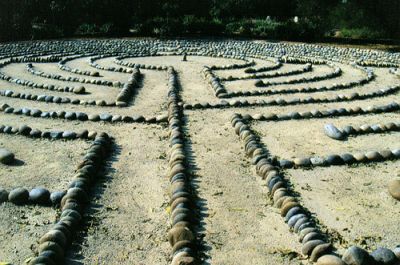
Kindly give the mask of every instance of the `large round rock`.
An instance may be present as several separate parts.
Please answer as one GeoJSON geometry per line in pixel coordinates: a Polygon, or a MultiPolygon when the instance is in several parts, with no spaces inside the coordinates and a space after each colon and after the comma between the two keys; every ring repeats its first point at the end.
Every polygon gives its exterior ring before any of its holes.
{"type": "Polygon", "coordinates": [[[19,205],[25,204],[28,202],[29,196],[29,191],[24,188],[16,188],[9,193],[8,200],[13,203],[19,205]]]}
{"type": "Polygon", "coordinates": [[[389,182],[388,187],[389,192],[391,196],[397,200],[400,200],[400,180],[396,179],[389,182]]]}
{"type": "Polygon", "coordinates": [[[15,157],[14,153],[13,153],[8,150],[4,148],[0,148],[0,163],[5,164],[10,164],[14,162],[15,157]]]}
{"type": "Polygon", "coordinates": [[[345,263],[349,265],[359,265],[372,264],[374,263],[372,258],[367,251],[361,248],[355,246],[351,246],[344,253],[342,258],[345,263]]]}

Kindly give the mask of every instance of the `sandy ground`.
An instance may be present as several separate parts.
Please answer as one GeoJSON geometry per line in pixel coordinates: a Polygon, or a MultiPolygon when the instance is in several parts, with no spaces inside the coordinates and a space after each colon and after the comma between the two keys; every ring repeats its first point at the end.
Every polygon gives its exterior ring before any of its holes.
{"type": "MultiPolygon", "coordinates": [[[[189,148],[193,151],[197,189],[204,208],[202,220],[205,264],[308,264],[300,255],[301,246],[295,234],[291,233],[268,198],[266,188],[244,154],[243,144],[235,134],[230,123],[230,117],[234,112],[251,114],[272,112],[280,113],[353,106],[369,106],[375,104],[386,104],[399,98],[397,94],[385,97],[344,103],[314,104],[280,107],[231,108],[215,110],[185,111],[189,148]]],[[[15,125],[25,124],[43,130],[106,131],[115,138],[114,152],[105,171],[105,177],[93,188],[92,201],[87,210],[84,228],[67,254],[66,264],[169,264],[171,247],[167,241],[167,232],[169,228],[167,163],[168,137],[166,125],[118,124],[41,119],[0,113],[0,124],[15,125]]],[[[396,203],[386,192],[386,182],[399,176],[399,162],[387,162],[381,164],[356,167],[335,167],[310,170],[290,170],[285,174],[295,186],[303,202],[330,231],[336,230],[349,244],[361,242],[363,237],[367,237],[368,248],[396,245],[396,221],[400,216],[396,203]],[[358,219],[359,226],[352,225],[354,217],[358,219]]],[[[262,141],[273,154],[285,158],[297,156],[398,147],[399,133],[351,137],[343,143],[335,141],[323,135],[323,125],[331,121],[339,127],[349,124],[358,125],[399,120],[398,113],[305,121],[269,122],[254,122],[253,127],[262,137],[262,141]]],[[[21,136],[0,135],[0,145],[9,148],[25,163],[19,167],[0,167],[0,184],[8,189],[18,186],[34,187],[40,185],[52,190],[65,188],[74,166],[88,145],[85,141],[51,141],[27,139],[21,136]]],[[[28,206],[19,208],[7,203],[0,205],[0,237],[5,238],[5,247],[0,250],[1,260],[19,264],[32,254],[31,245],[35,246],[39,236],[48,230],[56,215],[54,209],[28,206]],[[23,223],[13,222],[13,217],[23,223]]],[[[28,107],[50,110],[83,111],[89,114],[108,112],[113,114],[150,116],[166,113],[167,77],[165,72],[143,70],[143,85],[130,106],[126,108],[109,108],[89,106],[62,105],[1,97],[0,103],[5,102],[15,107],[28,107]]],[[[222,65],[242,62],[236,60],[190,56],[188,62],[181,62],[181,56],[165,56],[124,59],[130,62],[174,66],[178,73],[184,102],[192,104],[199,102],[220,102],[200,73],[204,65],[222,65]]],[[[84,96],[43,90],[35,90],[0,81],[0,89],[10,89],[37,94],[60,95],[75,98],[113,99],[118,94],[118,88],[87,85],[90,94],[84,96]]],[[[363,87],[335,92],[273,96],[285,98],[334,95],[338,93],[367,92],[390,85],[398,84],[399,80],[388,73],[388,69],[375,69],[376,80],[363,87]]],[[[297,88],[357,80],[363,76],[361,72],[343,64],[336,64],[344,70],[341,77],[315,83],[272,87],[278,89],[293,87],[297,88]]],[[[1,70],[12,76],[47,83],[77,85],[34,76],[25,70],[25,64],[13,64],[1,70]]],[[[253,81],[226,82],[227,89],[233,91],[256,89],[253,81]]],[[[42,71],[69,76],[76,75],[61,70],[54,64],[34,64],[42,71]]],[[[129,78],[129,74],[100,71],[101,79],[125,81],[129,78]]],[[[83,70],[92,70],[86,57],[66,63],[71,67],[83,70]]],[[[305,77],[330,72],[326,66],[315,66],[312,72],[301,75],[305,77]]],[[[216,71],[223,76],[243,75],[245,70],[216,71]]],[[[97,61],[102,66],[117,66],[111,57],[97,61]]],[[[286,65],[277,71],[294,70],[302,65],[286,65]]],[[[269,61],[257,60],[256,68],[273,64],[269,61]]],[[[297,76],[272,78],[279,81],[297,76]]],[[[250,100],[271,97],[245,97],[250,100]]]]}

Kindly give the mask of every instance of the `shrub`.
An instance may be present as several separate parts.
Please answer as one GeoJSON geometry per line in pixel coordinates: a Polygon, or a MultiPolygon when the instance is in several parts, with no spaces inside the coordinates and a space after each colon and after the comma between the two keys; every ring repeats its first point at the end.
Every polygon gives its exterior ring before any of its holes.
{"type": "Polygon", "coordinates": [[[55,25],[40,23],[32,23],[31,38],[34,39],[41,39],[60,38],[64,36],[64,34],[63,29],[55,25]]]}
{"type": "Polygon", "coordinates": [[[376,30],[371,29],[367,27],[363,27],[359,28],[344,28],[339,31],[339,33],[338,37],[350,38],[359,39],[377,39],[382,38],[385,36],[384,32],[376,30]]]}

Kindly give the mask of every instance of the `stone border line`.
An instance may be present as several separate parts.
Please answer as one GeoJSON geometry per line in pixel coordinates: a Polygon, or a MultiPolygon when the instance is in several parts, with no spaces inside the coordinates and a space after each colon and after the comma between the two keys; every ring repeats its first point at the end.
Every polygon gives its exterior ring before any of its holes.
{"type": "Polygon", "coordinates": [[[196,227],[198,222],[197,217],[197,208],[195,200],[196,198],[192,187],[187,165],[188,161],[187,155],[185,149],[185,143],[183,125],[183,111],[182,107],[179,103],[181,99],[180,98],[176,71],[172,67],[168,67],[168,72],[169,80],[168,111],[170,150],[168,177],[170,181],[170,198],[171,222],[172,226],[168,233],[168,239],[172,249],[172,260],[171,265],[190,264],[198,264],[198,255],[197,250],[198,244],[196,234],[196,227]]]}
{"type": "Polygon", "coordinates": [[[339,94],[329,98],[325,97],[318,98],[310,97],[302,99],[298,98],[287,99],[279,98],[275,99],[259,100],[249,101],[245,99],[228,101],[222,100],[218,103],[207,103],[209,102],[202,103],[188,104],[184,104],[184,108],[190,110],[206,109],[233,108],[247,107],[266,106],[285,106],[294,105],[311,104],[322,103],[345,102],[350,102],[356,100],[363,100],[386,96],[396,94],[400,89],[400,85],[398,85],[376,90],[375,91],[363,94],[356,93],[356,92],[349,95],[345,95],[339,94]]]}
{"type": "Polygon", "coordinates": [[[259,58],[257,59],[261,59],[265,61],[272,61],[274,64],[270,66],[267,66],[255,68],[248,68],[243,71],[247,74],[254,74],[258,73],[271,71],[280,69],[283,65],[280,59],[276,59],[275,61],[271,60],[269,60],[266,58],[259,58]]]}
{"type": "Polygon", "coordinates": [[[292,120],[311,119],[319,119],[333,117],[335,117],[361,115],[374,114],[383,113],[396,112],[400,110],[400,104],[397,102],[392,102],[384,105],[372,106],[362,108],[358,106],[351,107],[345,108],[336,108],[321,110],[315,109],[315,110],[303,112],[292,112],[281,114],[270,113],[263,115],[264,114],[247,115],[243,115],[243,119],[250,121],[282,121],[292,120]]]}
{"type": "Polygon", "coordinates": [[[124,83],[118,82],[114,82],[105,80],[97,79],[90,79],[82,77],[64,76],[60,74],[52,74],[37,70],[35,68],[32,63],[28,63],[26,66],[26,70],[33,75],[48,79],[52,79],[57,81],[70,82],[74,82],[78,83],[96,85],[101,86],[105,86],[122,88],[124,85],[124,83]]]}
{"type": "Polygon", "coordinates": [[[286,94],[309,93],[313,93],[329,91],[333,91],[349,89],[353,88],[357,86],[361,86],[365,85],[369,83],[375,79],[375,74],[371,69],[358,66],[358,65],[354,64],[353,67],[365,73],[365,77],[358,80],[341,83],[334,83],[330,85],[315,87],[292,88],[282,89],[271,89],[267,90],[263,89],[262,90],[242,91],[233,92],[235,91],[227,91],[225,87],[225,93],[222,98],[244,97],[257,96],[261,96],[286,94]]]}
{"type": "Polygon", "coordinates": [[[220,81],[227,82],[243,80],[257,79],[272,78],[297,75],[305,73],[310,72],[313,70],[312,64],[308,63],[307,64],[302,67],[302,68],[291,70],[283,71],[279,71],[267,73],[263,73],[257,74],[246,75],[239,77],[230,76],[225,78],[219,78],[220,81]]]}
{"type": "Polygon", "coordinates": [[[345,140],[349,136],[356,136],[368,134],[388,133],[393,132],[400,131],[400,123],[389,122],[384,124],[383,123],[370,125],[366,124],[356,127],[349,125],[345,126],[341,129],[338,129],[335,125],[331,124],[326,124],[324,127],[324,131],[327,136],[333,139],[338,140],[345,140]]]}
{"type": "Polygon", "coordinates": [[[81,75],[89,76],[94,77],[101,77],[100,73],[97,71],[88,71],[90,70],[85,71],[75,68],[73,68],[69,67],[66,63],[74,60],[86,57],[94,56],[94,54],[90,53],[86,54],[80,54],[67,57],[64,58],[58,62],[58,66],[60,70],[76,74],[81,75]]]}
{"type": "Polygon", "coordinates": [[[132,116],[128,116],[114,115],[108,113],[94,114],[87,114],[83,112],[57,111],[43,111],[39,109],[21,108],[14,108],[5,103],[0,106],[0,112],[8,114],[23,115],[31,117],[40,118],[45,118],[62,119],[71,121],[75,120],[84,121],[100,122],[99,121],[114,123],[122,122],[127,123],[159,123],[167,121],[167,115],[160,115],[153,117],[145,117],[141,115],[132,116]]]}
{"type": "Polygon", "coordinates": [[[257,87],[265,87],[290,84],[308,83],[321,81],[336,78],[341,76],[342,72],[341,68],[338,67],[333,64],[328,62],[326,65],[330,68],[332,69],[331,72],[326,73],[309,77],[301,77],[293,79],[291,79],[283,81],[266,81],[260,80],[256,81],[254,85],[257,87]]]}

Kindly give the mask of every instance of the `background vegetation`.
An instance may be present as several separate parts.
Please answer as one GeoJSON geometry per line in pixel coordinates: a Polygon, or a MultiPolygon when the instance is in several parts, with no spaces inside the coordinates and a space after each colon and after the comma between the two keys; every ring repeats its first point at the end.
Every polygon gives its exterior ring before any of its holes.
{"type": "Polygon", "coordinates": [[[235,36],[291,40],[315,40],[330,36],[347,38],[392,39],[400,39],[400,0],[238,0],[0,0],[0,41],[31,39],[54,38],[77,36],[181,36],[196,35],[235,36]],[[293,17],[298,17],[297,23],[293,17]]]}

